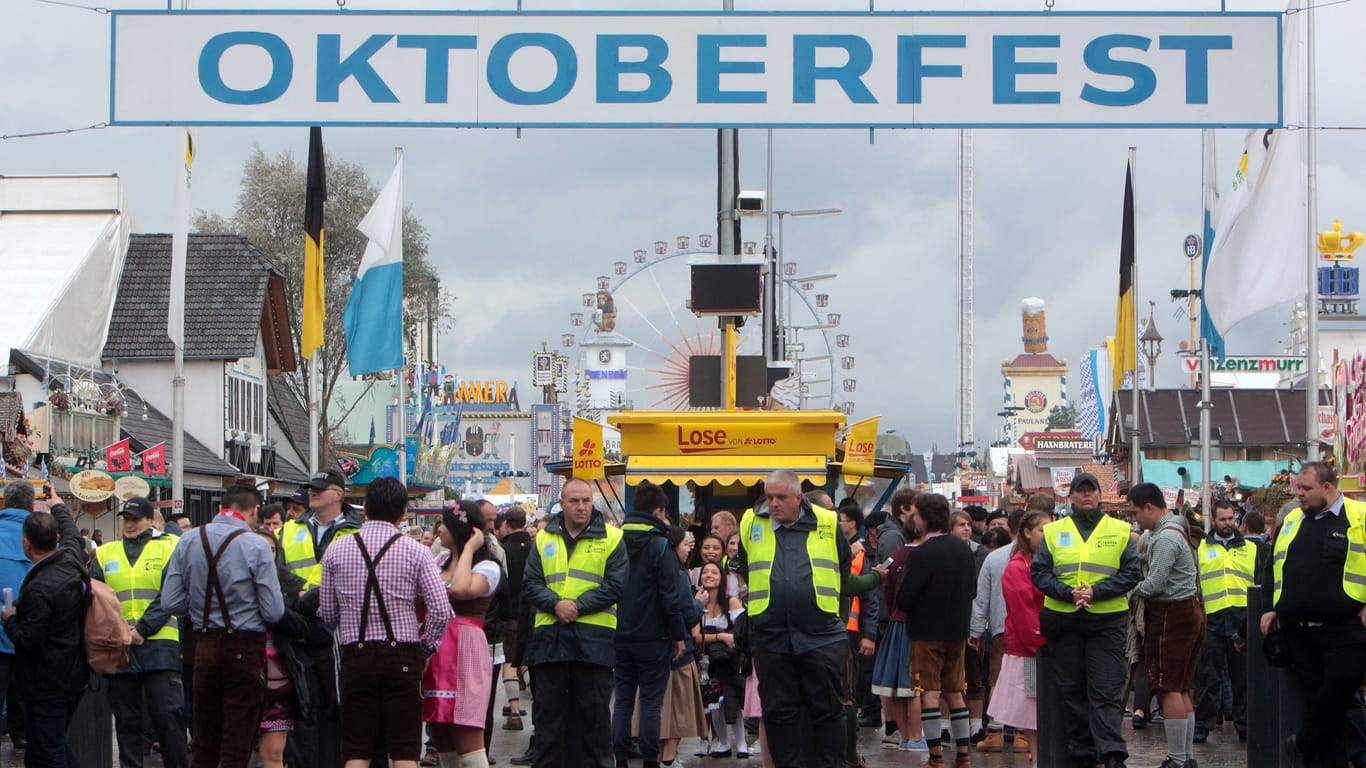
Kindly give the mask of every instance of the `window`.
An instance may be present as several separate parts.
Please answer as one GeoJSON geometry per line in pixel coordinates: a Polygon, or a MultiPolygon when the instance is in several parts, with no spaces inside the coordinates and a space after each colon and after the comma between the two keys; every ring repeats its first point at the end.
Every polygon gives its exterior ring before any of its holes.
{"type": "Polygon", "coordinates": [[[230,433],[236,431],[241,438],[253,435],[264,438],[266,432],[265,425],[265,388],[263,384],[232,373],[227,373],[225,383],[225,431],[230,433]]]}

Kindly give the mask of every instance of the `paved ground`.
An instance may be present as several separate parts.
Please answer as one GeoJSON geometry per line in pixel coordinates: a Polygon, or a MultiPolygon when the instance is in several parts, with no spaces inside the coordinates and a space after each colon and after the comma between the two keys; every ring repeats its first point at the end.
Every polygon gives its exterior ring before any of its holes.
{"type": "MultiPolygon", "coordinates": [[[[1211,734],[1209,742],[1195,747],[1200,768],[1244,768],[1247,764],[1245,745],[1237,742],[1236,733],[1229,724],[1211,734]]],[[[1165,742],[1160,723],[1134,732],[1126,721],[1125,730],[1131,756],[1128,764],[1133,768],[1156,768],[1165,756],[1165,742]]],[[[869,768],[911,768],[924,762],[924,753],[906,753],[880,748],[882,729],[865,728],[860,731],[860,750],[869,768]]],[[[700,758],[693,755],[704,746],[700,740],[687,740],[680,751],[682,768],[762,768],[762,759],[756,753],[749,760],[700,758]]],[[[510,758],[525,751],[530,731],[512,732],[501,730],[495,725],[491,755],[498,766],[511,766],[510,758]]],[[[1030,768],[1023,755],[997,754],[973,754],[974,768],[1030,768]]],[[[23,752],[14,750],[6,737],[0,744],[0,768],[23,766],[23,752]]],[[[145,762],[146,768],[164,768],[158,755],[152,754],[145,762]]],[[[530,709],[530,700],[524,700],[523,708],[530,709]]],[[[632,761],[632,766],[639,766],[639,761],[632,761]]],[[[531,718],[525,718],[529,727],[531,718]]]]}

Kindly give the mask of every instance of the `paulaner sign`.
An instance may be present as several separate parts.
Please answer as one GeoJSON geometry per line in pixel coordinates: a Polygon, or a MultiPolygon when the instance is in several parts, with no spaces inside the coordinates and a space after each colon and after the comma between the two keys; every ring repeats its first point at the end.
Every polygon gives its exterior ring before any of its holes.
{"type": "Polygon", "coordinates": [[[114,11],[111,15],[111,125],[342,125],[636,127],[999,127],[1186,126],[1265,127],[1281,125],[1280,13],[987,14],[782,12],[775,13],[225,12],[114,11]]]}

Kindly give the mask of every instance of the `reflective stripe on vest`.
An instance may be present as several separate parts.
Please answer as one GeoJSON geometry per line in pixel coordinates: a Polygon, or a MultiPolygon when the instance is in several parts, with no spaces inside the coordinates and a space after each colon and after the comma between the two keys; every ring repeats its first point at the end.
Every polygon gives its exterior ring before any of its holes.
{"type": "MultiPolygon", "coordinates": [[[[832,511],[813,506],[817,528],[806,536],[806,546],[812,574],[812,588],[819,611],[839,617],[840,574],[838,560],[837,536],[841,535],[838,530],[838,515],[832,511]]],[[[741,543],[745,550],[748,564],[748,595],[747,614],[752,617],[763,613],[769,605],[771,570],[776,551],[776,537],[772,529],[771,518],[755,516],[752,509],[746,511],[740,527],[741,543]]]]}
{"type": "MultiPolygon", "coordinates": [[[[175,549],[178,537],[166,533],[147,540],[135,564],[128,561],[122,539],[101,545],[96,551],[96,558],[104,574],[104,581],[116,594],[119,600],[122,617],[131,623],[139,621],[160,593],[164,569],[175,549]]],[[[177,620],[172,615],[161,628],[147,640],[179,640],[177,620]]]]}
{"type": "MultiPolygon", "coordinates": [[[[1094,586],[1118,573],[1124,552],[1129,542],[1131,527],[1122,521],[1108,516],[1102,517],[1088,539],[1083,540],[1071,516],[1044,525],[1044,537],[1053,560],[1053,573],[1063,583],[1074,588],[1084,583],[1094,586]]],[[[1094,602],[1088,612],[1097,614],[1118,613],[1128,610],[1127,596],[1121,595],[1094,602]]],[[[1071,613],[1078,611],[1074,604],[1045,595],[1045,607],[1058,612],[1071,613]]]]}
{"type": "Polygon", "coordinates": [[[1200,586],[1206,612],[1213,613],[1228,608],[1245,608],[1247,604],[1247,588],[1253,584],[1257,548],[1249,542],[1240,547],[1228,548],[1219,543],[1202,542],[1198,551],[1200,586]]]}
{"type": "MultiPolygon", "coordinates": [[[[846,630],[853,632],[858,632],[861,613],[861,605],[860,598],[856,596],[851,599],[849,619],[846,623],[846,630]]],[[[862,574],[863,567],[865,559],[865,552],[861,551],[851,560],[851,576],[857,576],[862,574]]]]}
{"type": "MultiPolygon", "coordinates": [[[[564,537],[556,533],[543,532],[535,537],[535,544],[541,559],[546,586],[562,599],[576,599],[586,592],[602,585],[609,555],[620,545],[623,534],[622,529],[606,526],[606,539],[580,538],[575,544],[572,554],[566,555],[566,543],[564,537]]],[[[617,625],[617,608],[614,604],[605,610],[589,614],[581,614],[575,622],[615,629],[617,625]]],[[[550,626],[557,622],[553,613],[537,611],[534,623],[535,627],[550,626]]]]}
{"type": "MultiPolygon", "coordinates": [[[[322,567],[316,555],[314,536],[312,531],[307,524],[297,521],[289,521],[279,530],[280,548],[284,558],[285,569],[304,580],[308,587],[316,587],[321,585],[322,567]]],[[[337,531],[334,535],[333,541],[358,532],[359,528],[349,527],[337,531]]]]}
{"type": "MultiPolygon", "coordinates": [[[[1348,597],[1357,602],[1366,603],[1366,503],[1358,502],[1344,497],[1344,510],[1348,523],[1348,550],[1343,569],[1343,591],[1348,597]]],[[[1274,580],[1273,607],[1278,604],[1282,593],[1283,563],[1304,519],[1304,512],[1298,506],[1287,515],[1276,538],[1273,559],[1273,574],[1274,580]]]]}

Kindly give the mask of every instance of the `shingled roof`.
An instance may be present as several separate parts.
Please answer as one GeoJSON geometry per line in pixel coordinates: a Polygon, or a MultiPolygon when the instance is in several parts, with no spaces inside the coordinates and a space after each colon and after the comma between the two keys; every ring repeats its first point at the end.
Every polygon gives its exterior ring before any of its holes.
{"type": "MultiPolygon", "coordinates": [[[[1211,425],[1221,445],[1270,447],[1301,445],[1305,441],[1306,393],[1303,389],[1216,389],[1211,391],[1211,425]]],[[[1139,409],[1140,442],[1144,446],[1169,446],[1190,445],[1198,434],[1200,392],[1188,389],[1161,389],[1153,391],[1140,390],[1139,409]]],[[[1116,416],[1111,422],[1111,443],[1119,442],[1118,425],[1124,424],[1131,407],[1132,392],[1127,390],[1115,394],[1113,405],[1116,416]]],[[[1331,391],[1320,390],[1319,405],[1331,405],[1331,391]]]]}
{"type": "MultiPolygon", "coordinates": [[[[255,355],[258,333],[264,337],[267,368],[272,372],[296,369],[281,272],[243,236],[232,234],[191,234],[188,241],[185,299],[185,359],[239,359],[255,355]]],[[[168,234],[132,234],[102,356],[106,359],[128,360],[172,359],[174,348],[165,333],[168,312],[172,236],[168,234]]]]}

